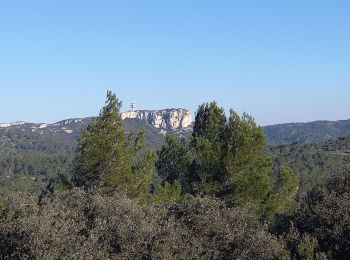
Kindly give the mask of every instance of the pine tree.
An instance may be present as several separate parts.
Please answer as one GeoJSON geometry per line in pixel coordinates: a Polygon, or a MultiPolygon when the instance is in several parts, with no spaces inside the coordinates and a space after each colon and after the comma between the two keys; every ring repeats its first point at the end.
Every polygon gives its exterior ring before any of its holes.
{"type": "Polygon", "coordinates": [[[145,131],[141,132],[138,137],[134,138],[125,134],[124,125],[120,113],[122,102],[117,99],[115,94],[108,90],[106,103],[100,113],[99,117],[95,118],[87,129],[82,132],[82,135],[75,159],[75,168],[73,177],[73,181],[76,186],[83,187],[87,190],[92,190],[95,188],[101,188],[106,191],[116,189],[120,189],[127,190],[128,186],[135,182],[135,178],[140,178],[143,173],[133,171],[134,167],[135,159],[139,152],[144,146],[145,131]]]}
{"type": "Polygon", "coordinates": [[[132,178],[129,183],[127,189],[127,194],[132,198],[137,198],[141,204],[143,204],[151,200],[151,196],[150,189],[153,183],[153,179],[155,172],[155,167],[154,167],[157,156],[154,151],[146,151],[144,155],[141,156],[137,165],[133,167],[133,173],[132,178]]]}
{"type": "Polygon", "coordinates": [[[188,143],[180,140],[173,136],[167,136],[165,144],[158,154],[159,158],[156,164],[159,175],[163,181],[160,190],[165,198],[175,189],[172,185],[177,181],[180,185],[183,193],[212,195],[222,199],[229,205],[241,205],[249,203],[255,205],[268,215],[273,215],[278,212],[285,212],[289,206],[282,207],[282,200],[291,204],[297,191],[296,185],[297,181],[295,174],[286,168],[282,168],[281,173],[276,177],[274,182],[271,156],[267,156],[265,132],[256,124],[253,117],[245,113],[241,116],[231,109],[227,120],[223,108],[219,108],[216,103],[204,104],[199,107],[196,115],[192,137],[188,143]]]}
{"type": "Polygon", "coordinates": [[[223,162],[223,136],[225,128],[226,120],[224,109],[218,107],[215,101],[214,102],[203,104],[198,108],[195,119],[191,143],[191,149],[193,153],[194,159],[191,165],[191,175],[189,179],[191,188],[196,193],[201,193],[215,195],[222,193],[226,176],[226,171],[223,162]]]}
{"type": "Polygon", "coordinates": [[[165,143],[161,149],[158,153],[158,159],[156,163],[156,167],[159,175],[163,182],[168,182],[172,185],[175,181],[179,181],[183,187],[187,192],[190,192],[190,188],[186,186],[188,182],[189,172],[190,167],[191,163],[191,158],[192,156],[188,144],[185,140],[179,140],[176,136],[168,134],[165,139],[165,143]]]}
{"type": "Polygon", "coordinates": [[[218,107],[217,103],[214,101],[209,104],[207,103],[200,105],[197,111],[194,124],[192,136],[195,137],[201,137],[207,139],[211,141],[219,141],[221,138],[225,127],[226,119],[225,113],[223,108],[218,107]]]}
{"type": "Polygon", "coordinates": [[[172,183],[166,182],[158,186],[157,192],[153,198],[153,202],[156,204],[164,204],[164,203],[168,204],[172,204],[179,203],[181,202],[183,198],[181,185],[179,181],[176,181],[171,184],[172,183]]]}
{"type": "Polygon", "coordinates": [[[291,168],[284,166],[282,166],[274,182],[273,188],[268,200],[266,204],[266,210],[267,216],[271,218],[277,213],[282,213],[286,214],[291,213],[292,209],[295,208],[296,204],[295,198],[298,192],[300,183],[299,179],[291,168]]]}
{"type": "Polygon", "coordinates": [[[192,137],[187,148],[175,139],[167,138],[166,144],[161,150],[157,164],[158,172],[161,176],[166,176],[165,180],[170,182],[179,181],[184,191],[194,194],[206,194],[215,196],[223,199],[230,204],[237,205],[248,203],[253,203],[262,209],[271,191],[272,160],[266,153],[266,143],[264,131],[257,125],[252,117],[245,113],[241,117],[231,109],[229,119],[226,118],[223,108],[219,108],[216,102],[199,106],[196,116],[192,137]],[[185,154],[189,154],[191,161],[184,159],[185,154]]]}
{"type": "Polygon", "coordinates": [[[262,129],[257,126],[253,118],[245,112],[241,118],[235,111],[231,110],[229,119],[225,131],[225,139],[224,137],[226,154],[225,161],[225,167],[228,171],[228,182],[232,185],[233,195],[233,199],[236,204],[241,204],[249,202],[261,205],[266,199],[271,189],[272,161],[270,157],[266,155],[266,146],[265,135],[262,129]]]}

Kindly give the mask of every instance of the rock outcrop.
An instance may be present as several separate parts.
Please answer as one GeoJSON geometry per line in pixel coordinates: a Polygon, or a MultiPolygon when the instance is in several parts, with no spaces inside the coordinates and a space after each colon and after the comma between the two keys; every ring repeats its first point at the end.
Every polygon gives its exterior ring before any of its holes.
{"type": "MultiPolygon", "coordinates": [[[[155,131],[160,134],[164,135],[169,131],[180,136],[185,134],[192,130],[192,115],[187,109],[165,109],[163,110],[138,110],[121,113],[122,119],[139,119],[135,121],[141,120],[140,123],[146,125],[156,128],[155,131]]],[[[87,118],[76,118],[64,120],[53,124],[43,123],[38,124],[34,123],[19,122],[9,123],[0,123],[0,130],[8,130],[15,129],[23,131],[37,132],[41,134],[50,133],[65,133],[80,136],[81,129],[86,129],[93,119],[93,117],[89,117],[87,118]]],[[[124,122],[128,125],[134,126],[136,124],[129,121],[130,122],[124,122]]]]}
{"type": "Polygon", "coordinates": [[[139,119],[156,128],[161,129],[167,130],[186,129],[192,127],[192,117],[191,112],[185,109],[166,109],[164,110],[141,110],[131,111],[125,112],[121,114],[123,119],[130,118],[135,118],[139,119]]]}
{"type": "Polygon", "coordinates": [[[0,123],[0,128],[6,128],[14,126],[18,126],[26,124],[26,122],[20,121],[16,121],[18,122],[10,123],[0,123]]]}

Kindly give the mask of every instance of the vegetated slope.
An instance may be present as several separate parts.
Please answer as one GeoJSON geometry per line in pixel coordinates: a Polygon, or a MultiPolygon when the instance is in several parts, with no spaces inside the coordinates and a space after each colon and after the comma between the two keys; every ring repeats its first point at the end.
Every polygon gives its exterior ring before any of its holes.
{"type": "Polygon", "coordinates": [[[318,121],[307,123],[293,123],[274,125],[264,127],[267,138],[268,143],[274,145],[293,143],[295,142],[300,143],[313,143],[350,135],[350,120],[341,120],[339,121],[318,121]]]}
{"type": "MultiPolygon", "coordinates": [[[[82,119],[74,119],[64,120],[51,125],[43,124],[19,124],[4,128],[0,128],[0,193],[17,190],[26,191],[38,191],[46,185],[51,177],[57,176],[58,172],[69,172],[77,144],[80,137],[81,129],[87,127],[93,118],[86,118],[82,119]]],[[[142,128],[146,128],[147,132],[146,140],[146,144],[153,149],[159,149],[164,142],[164,135],[153,127],[146,125],[143,121],[136,119],[124,119],[126,132],[136,134],[140,132],[142,128]]]]}
{"type": "MultiPolygon", "coordinates": [[[[82,119],[70,119],[61,121],[51,125],[43,124],[20,124],[5,128],[0,128],[0,192],[7,192],[8,190],[37,191],[48,183],[49,178],[55,176],[60,172],[65,172],[69,170],[80,133],[82,128],[86,128],[93,118],[84,118],[82,119]]],[[[276,169],[281,165],[286,165],[292,167],[302,181],[301,189],[306,190],[318,183],[322,183],[325,178],[335,172],[350,168],[349,142],[350,138],[340,138],[336,140],[319,142],[329,136],[343,136],[350,131],[350,120],[333,122],[324,121],[302,124],[288,124],[264,127],[270,144],[281,144],[285,145],[270,146],[269,151],[273,158],[276,169]],[[288,144],[294,140],[301,143],[288,144]]],[[[165,132],[148,125],[144,121],[137,119],[124,119],[126,132],[137,134],[143,128],[147,129],[146,144],[157,151],[163,144],[165,132]]],[[[179,129],[171,132],[182,138],[186,138],[191,134],[190,129],[179,129]]]]}
{"type": "Polygon", "coordinates": [[[56,176],[59,171],[63,172],[67,171],[72,160],[77,141],[77,136],[61,133],[48,133],[44,134],[28,131],[24,131],[17,129],[6,130],[0,128],[0,192],[5,192],[9,190],[35,191],[41,188],[47,182],[50,177],[56,176]]]}
{"type": "Polygon", "coordinates": [[[144,123],[144,121],[137,119],[128,119],[128,118],[124,120],[125,129],[127,133],[131,133],[136,134],[140,132],[143,128],[145,128],[147,132],[146,139],[146,144],[153,149],[157,150],[163,145],[164,141],[164,135],[160,133],[157,129],[144,123]]]}
{"type": "Polygon", "coordinates": [[[350,136],[312,144],[299,144],[295,143],[291,144],[275,146],[269,146],[268,150],[272,157],[276,169],[282,165],[290,166],[301,179],[301,190],[304,191],[308,190],[318,184],[323,184],[329,176],[335,173],[343,173],[350,170],[350,136]]]}

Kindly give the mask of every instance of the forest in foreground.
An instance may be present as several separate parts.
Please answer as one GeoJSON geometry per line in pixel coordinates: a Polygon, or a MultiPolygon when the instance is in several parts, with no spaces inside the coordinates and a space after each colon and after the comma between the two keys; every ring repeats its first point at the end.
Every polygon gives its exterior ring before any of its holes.
{"type": "MultiPolygon", "coordinates": [[[[199,105],[191,137],[184,140],[172,135],[166,136],[164,145],[156,152],[145,143],[146,130],[135,134],[127,133],[120,115],[121,103],[112,92],[108,92],[106,103],[99,114],[83,132],[75,150],[70,147],[61,151],[61,157],[50,157],[50,151],[42,152],[48,155],[47,160],[56,160],[65,166],[65,170],[51,176],[46,187],[38,194],[31,192],[5,192],[0,199],[0,259],[7,259],[259,259],[347,259],[350,252],[350,207],[349,141],[348,137],[317,144],[296,144],[267,147],[265,132],[257,125],[252,117],[246,113],[241,116],[231,109],[228,117],[215,102],[199,105]],[[71,160],[66,159],[66,149],[70,149],[71,160]]],[[[49,178],[43,173],[42,178],[49,178]]]]}

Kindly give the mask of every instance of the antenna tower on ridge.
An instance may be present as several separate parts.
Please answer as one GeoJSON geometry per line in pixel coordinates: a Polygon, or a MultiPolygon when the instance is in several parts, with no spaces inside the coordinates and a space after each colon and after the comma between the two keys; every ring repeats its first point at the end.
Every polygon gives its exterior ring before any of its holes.
{"type": "Polygon", "coordinates": [[[130,108],[131,106],[131,110],[132,112],[136,111],[136,103],[134,102],[132,102],[130,108]]]}

